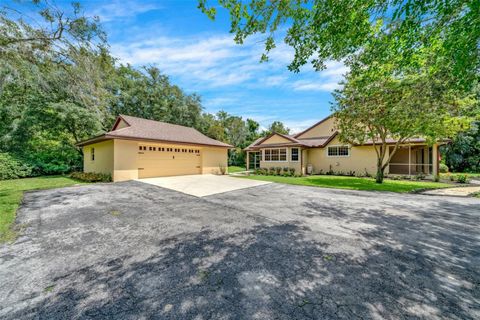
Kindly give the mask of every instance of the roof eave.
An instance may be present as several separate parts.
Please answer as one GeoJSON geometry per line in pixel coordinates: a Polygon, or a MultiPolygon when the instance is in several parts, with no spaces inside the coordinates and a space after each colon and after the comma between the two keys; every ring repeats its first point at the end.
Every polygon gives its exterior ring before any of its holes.
{"type": "Polygon", "coordinates": [[[95,143],[103,141],[110,140],[110,139],[107,134],[101,134],[82,141],[76,143],[75,146],[79,147],[95,143]]]}
{"type": "Polygon", "coordinates": [[[230,149],[235,147],[233,146],[228,144],[224,145],[220,145],[203,143],[192,142],[178,141],[169,140],[161,139],[146,138],[140,137],[133,137],[117,135],[111,134],[109,134],[105,136],[107,136],[110,138],[114,139],[135,140],[144,141],[159,142],[175,144],[190,145],[200,145],[214,147],[225,148],[229,148],[230,149]]]}

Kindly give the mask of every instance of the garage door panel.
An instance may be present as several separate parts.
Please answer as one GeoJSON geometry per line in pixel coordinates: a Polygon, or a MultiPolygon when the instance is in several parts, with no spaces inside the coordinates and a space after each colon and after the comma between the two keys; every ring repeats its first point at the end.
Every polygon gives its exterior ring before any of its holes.
{"type": "Polygon", "coordinates": [[[151,151],[147,150],[138,153],[139,174],[139,178],[143,178],[163,176],[188,175],[197,174],[201,173],[200,162],[200,154],[196,153],[182,152],[173,152],[151,151]]]}

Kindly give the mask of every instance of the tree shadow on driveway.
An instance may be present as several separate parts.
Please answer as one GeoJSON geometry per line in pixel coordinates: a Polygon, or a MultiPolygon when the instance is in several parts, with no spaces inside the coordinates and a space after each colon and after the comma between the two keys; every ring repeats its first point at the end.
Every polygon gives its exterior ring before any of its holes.
{"type": "Polygon", "coordinates": [[[124,256],[78,269],[71,273],[54,279],[55,287],[38,302],[7,316],[11,319],[68,319],[73,318],[132,319],[147,318],[170,319],[341,319],[371,318],[402,319],[418,318],[433,319],[478,319],[480,315],[478,216],[463,212],[474,212],[479,206],[467,205],[448,208],[449,203],[438,202],[437,214],[417,210],[415,217],[401,213],[391,214],[382,210],[359,209],[353,212],[349,207],[340,205],[334,209],[310,202],[303,204],[319,218],[323,215],[348,228],[349,223],[360,222],[372,226],[353,231],[369,246],[357,255],[331,250],[332,244],[313,240],[308,236],[312,231],[308,224],[300,221],[271,224],[259,224],[253,228],[219,236],[214,230],[205,229],[201,232],[181,234],[158,242],[158,252],[149,257],[124,256]],[[447,210],[457,210],[448,215],[447,210]]]}

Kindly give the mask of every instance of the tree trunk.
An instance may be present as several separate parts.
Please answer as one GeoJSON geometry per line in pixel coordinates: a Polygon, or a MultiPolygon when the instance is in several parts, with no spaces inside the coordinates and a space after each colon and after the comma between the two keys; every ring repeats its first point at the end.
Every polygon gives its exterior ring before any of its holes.
{"type": "Polygon", "coordinates": [[[385,167],[382,164],[382,160],[379,159],[377,162],[377,168],[376,179],[376,183],[380,183],[379,184],[383,183],[384,177],[384,171],[385,167]]]}

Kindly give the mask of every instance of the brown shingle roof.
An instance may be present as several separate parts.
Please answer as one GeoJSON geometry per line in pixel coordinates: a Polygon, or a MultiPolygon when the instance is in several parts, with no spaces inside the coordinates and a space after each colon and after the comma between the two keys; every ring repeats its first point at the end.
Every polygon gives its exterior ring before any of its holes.
{"type": "Polygon", "coordinates": [[[251,150],[255,150],[261,148],[288,146],[292,146],[315,147],[323,147],[331,141],[337,134],[335,131],[332,135],[312,138],[298,139],[293,136],[289,136],[276,133],[273,133],[266,137],[258,139],[251,144],[247,148],[243,149],[247,151],[251,150]],[[284,137],[292,142],[286,143],[264,144],[261,143],[275,134],[284,137]]]}
{"type": "Polygon", "coordinates": [[[103,135],[78,143],[79,146],[88,144],[103,140],[118,138],[145,140],[177,143],[205,145],[231,148],[232,146],[228,144],[208,137],[193,128],[157,121],[124,115],[120,115],[117,119],[112,131],[110,131],[103,135]],[[115,129],[120,119],[126,122],[129,126],[119,129],[115,129]]]}

